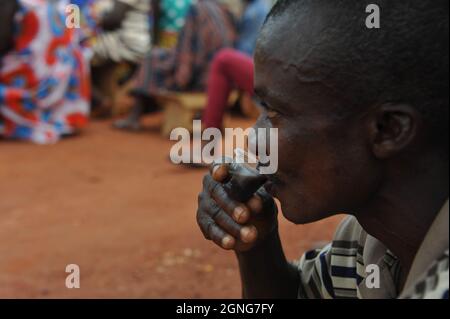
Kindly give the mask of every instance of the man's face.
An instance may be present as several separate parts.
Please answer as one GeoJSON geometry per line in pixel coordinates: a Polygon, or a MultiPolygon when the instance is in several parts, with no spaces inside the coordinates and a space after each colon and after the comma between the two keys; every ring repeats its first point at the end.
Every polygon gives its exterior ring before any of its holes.
{"type": "Polygon", "coordinates": [[[308,72],[308,61],[314,58],[314,51],[318,49],[307,47],[307,40],[302,47],[297,45],[295,32],[291,32],[280,23],[271,23],[270,28],[264,28],[258,46],[255,57],[255,91],[262,103],[264,110],[255,127],[278,128],[279,138],[278,142],[279,162],[278,171],[271,179],[273,183],[271,193],[280,200],[284,217],[295,223],[309,223],[339,213],[353,213],[367,202],[379,184],[380,169],[370,151],[363,112],[356,112],[352,115],[341,118],[336,115],[338,107],[343,105],[333,93],[333,88],[325,87],[313,72],[308,72]]]}

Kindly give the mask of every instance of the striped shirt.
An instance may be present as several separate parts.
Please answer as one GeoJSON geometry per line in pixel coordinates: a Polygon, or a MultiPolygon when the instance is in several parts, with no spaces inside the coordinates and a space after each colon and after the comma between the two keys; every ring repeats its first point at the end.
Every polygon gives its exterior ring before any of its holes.
{"type": "Polygon", "coordinates": [[[300,274],[300,281],[298,297],[304,299],[319,299],[406,298],[430,298],[435,299],[448,298],[449,277],[448,224],[448,201],[431,227],[414,261],[404,289],[400,292],[398,288],[400,272],[400,264],[398,258],[379,241],[365,232],[361,226],[354,217],[347,217],[338,228],[333,241],[324,248],[310,251],[303,255],[299,261],[295,262],[300,274]]]}

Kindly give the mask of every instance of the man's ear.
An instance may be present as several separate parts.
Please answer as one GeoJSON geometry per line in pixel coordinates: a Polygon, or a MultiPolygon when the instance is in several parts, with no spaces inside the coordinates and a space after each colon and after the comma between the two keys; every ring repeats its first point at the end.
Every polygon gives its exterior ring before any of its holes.
{"type": "Polygon", "coordinates": [[[412,106],[405,104],[383,104],[374,108],[370,117],[369,130],[373,152],[376,157],[382,159],[386,159],[404,150],[414,142],[417,136],[419,126],[421,125],[420,114],[412,106]]]}

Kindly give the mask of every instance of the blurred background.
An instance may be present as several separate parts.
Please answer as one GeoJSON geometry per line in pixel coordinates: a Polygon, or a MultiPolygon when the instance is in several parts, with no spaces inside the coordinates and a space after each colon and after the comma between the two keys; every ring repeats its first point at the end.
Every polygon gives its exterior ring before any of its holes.
{"type": "MultiPolygon", "coordinates": [[[[197,198],[206,168],[175,165],[168,159],[172,143],[168,137],[174,127],[192,128],[192,120],[201,119],[204,128],[251,127],[259,114],[257,103],[253,98],[253,54],[258,32],[274,1],[204,0],[118,0],[114,1],[6,0],[0,14],[0,298],[86,297],[91,298],[239,298],[241,293],[237,263],[232,252],[223,251],[204,239],[196,223],[197,198]],[[81,289],[67,289],[65,284],[67,264],[79,264],[81,273],[81,289]]],[[[312,225],[294,226],[280,217],[281,236],[288,259],[296,259],[306,250],[330,240],[340,217],[324,220],[312,225]]]]}

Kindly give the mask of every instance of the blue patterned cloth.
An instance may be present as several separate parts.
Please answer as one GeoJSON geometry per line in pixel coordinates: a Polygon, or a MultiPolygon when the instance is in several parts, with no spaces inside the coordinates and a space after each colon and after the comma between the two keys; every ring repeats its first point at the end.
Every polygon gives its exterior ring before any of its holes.
{"type": "Polygon", "coordinates": [[[264,22],[266,17],[270,11],[270,7],[266,0],[252,0],[248,5],[244,11],[243,15],[238,27],[239,36],[238,40],[236,44],[236,49],[240,51],[249,55],[253,55],[254,50],[260,29],[264,22]]]}

